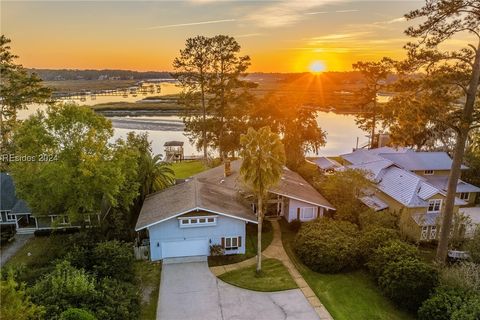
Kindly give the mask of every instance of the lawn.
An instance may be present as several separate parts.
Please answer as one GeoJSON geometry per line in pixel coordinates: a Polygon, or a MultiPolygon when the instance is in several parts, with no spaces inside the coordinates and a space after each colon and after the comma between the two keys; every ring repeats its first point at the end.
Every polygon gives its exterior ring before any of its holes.
{"type": "Polygon", "coordinates": [[[288,228],[285,222],[282,221],[282,241],[286,251],[290,258],[309,285],[327,309],[336,320],[347,320],[354,319],[358,320],[367,319],[403,320],[414,319],[414,316],[400,310],[388,299],[384,297],[376,285],[373,279],[364,271],[358,271],[346,273],[334,274],[323,274],[312,271],[302,263],[296,256],[292,247],[294,235],[288,228]]]}
{"type": "Polygon", "coordinates": [[[222,280],[230,284],[246,289],[266,292],[288,290],[297,288],[297,286],[282,262],[276,259],[267,259],[262,262],[262,273],[257,276],[256,269],[256,265],[251,266],[226,273],[218,277],[222,280]]]}
{"type": "Polygon", "coordinates": [[[184,179],[201,172],[207,169],[205,165],[204,165],[202,161],[183,161],[181,162],[177,162],[172,164],[172,168],[175,174],[175,178],[180,179],[184,179]]]}
{"type": "Polygon", "coordinates": [[[135,261],[134,268],[135,273],[141,296],[140,313],[140,320],[152,320],[156,319],[156,312],[158,301],[161,272],[161,264],[147,261],[135,261]]]}
{"type": "Polygon", "coordinates": [[[52,235],[54,236],[42,237],[33,237],[4,265],[4,268],[12,267],[21,269],[19,276],[19,281],[24,281],[31,284],[37,280],[39,276],[53,269],[53,261],[62,257],[66,254],[65,243],[69,235],[52,235]]]}
{"type": "MultiPolygon", "coordinates": [[[[239,254],[219,256],[208,256],[208,262],[210,267],[231,264],[240,262],[256,256],[257,252],[257,225],[252,223],[246,225],[246,254],[239,254]]],[[[270,221],[264,220],[262,231],[262,251],[269,246],[273,239],[273,232],[270,221]]]]}

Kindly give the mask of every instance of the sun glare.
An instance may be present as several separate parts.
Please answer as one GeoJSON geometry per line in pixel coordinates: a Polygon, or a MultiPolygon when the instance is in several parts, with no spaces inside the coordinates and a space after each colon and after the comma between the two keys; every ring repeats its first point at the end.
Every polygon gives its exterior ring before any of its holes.
{"type": "Polygon", "coordinates": [[[323,61],[316,60],[311,63],[309,67],[310,72],[316,74],[320,73],[326,70],[326,67],[323,61]]]}

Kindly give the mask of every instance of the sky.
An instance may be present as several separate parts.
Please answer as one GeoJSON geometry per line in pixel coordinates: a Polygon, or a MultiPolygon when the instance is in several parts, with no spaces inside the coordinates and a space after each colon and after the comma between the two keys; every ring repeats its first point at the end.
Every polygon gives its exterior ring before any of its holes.
{"type": "Polygon", "coordinates": [[[26,67],[37,68],[96,69],[123,69],[143,71],[171,71],[173,59],[184,45],[186,39],[198,35],[212,36],[219,34],[234,36],[242,47],[241,53],[251,57],[250,72],[348,71],[355,61],[375,61],[386,55],[397,60],[404,57],[403,45],[410,40],[403,32],[410,25],[415,25],[419,21],[405,21],[403,15],[413,9],[421,7],[424,1],[395,1],[391,0],[375,1],[314,0],[240,1],[195,0],[185,1],[18,1],[6,1],[0,0],[1,32],[12,40],[11,49],[20,57],[18,61],[26,67]]]}

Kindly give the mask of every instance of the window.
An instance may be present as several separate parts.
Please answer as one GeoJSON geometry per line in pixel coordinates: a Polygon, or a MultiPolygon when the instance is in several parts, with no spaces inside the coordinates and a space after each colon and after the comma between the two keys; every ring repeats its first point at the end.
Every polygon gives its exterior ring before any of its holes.
{"type": "Polygon", "coordinates": [[[242,246],[241,241],[242,238],[239,236],[237,237],[228,237],[222,238],[222,247],[227,250],[235,250],[242,246]]]}
{"type": "Polygon", "coordinates": [[[203,226],[216,225],[216,217],[211,217],[205,216],[207,217],[184,217],[178,218],[179,220],[179,224],[181,228],[188,227],[197,227],[203,226]]]}
{"type": "Polygon", "coordinates": [[[317,207],[305,207],[300,209],[300,219],[303,220],[311,220],[315,218],[316,208],[317,207]]]}
{"type": "Polygon", "coordinates": [[[428,235],[428,228],[427,226],[423,226],[421,231],[421,235],[420,239],[422,240],[426,240],[428,235]]]}
{"type": "Polygon", "coordinates": [[[429,239],[436,239],[437,229],[436,231],[436,226],[431,226],[430,229],[430,234],[429,239]]]}
{"type": "Polygon", "coordinates": [[[461,192],[459,197],[461,198],[459,199],[466,200],[468,201],[469,199],[469,193],[467,192],[461,192]]]}
{"type": "Polygon", "coordinates": [[[16,219],[16,215],[11,213],[9,212],[11,211],[7,211],[6,213],[6,217],[7,221],[15,221],[16,219]]]}
{"type": "Polygon", "coordinates": [[[434,170],[424,170],[424,175],[433,175],[434,174],[434,170]]]}
{"type": "Polygon", "coordinates": [[[434,200],[430,200],[428,205],[427,212],[439,212],[441,208],[441,206],[442,200],[440,199],[432,199],[434,200]]]}

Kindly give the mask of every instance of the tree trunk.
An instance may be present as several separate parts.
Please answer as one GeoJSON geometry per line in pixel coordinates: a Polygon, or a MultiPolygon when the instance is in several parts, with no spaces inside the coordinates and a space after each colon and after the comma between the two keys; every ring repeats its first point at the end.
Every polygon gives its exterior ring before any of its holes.
{"type": "Polygon", "coordinates": [[[206,124],[206,113],[205,94],[204,85],[204,81],[202,78],[201,89],[201,97],[202,103],[203,121],[202,131],[203,145],[203,155],[205,163],[206,163],[208,159],[206,158],[208,157],[207,152],[207,143],[206,124]]]}
{"type": "Polygon", "coordinates": [[[257,230],[257,263],[256,272],[259,273],[261,272],[261,268],[262,242],[261,238],[262,236],[263,212],[263,199],[261,195],[258,199],[257,218],[258,223],[257,230]]]}
{"type": "Polygon", "coordinates": [[[445,263],[447,255],[449,235],[452,224],[454,204],[456,193],[457,184],[460,177],[462,163],[469,131],[473,120],[473,116],[475,101],[480,75],[480,42],[477,49],[477,50],[467,93],[467,98],[465,104],[456,143],[452,165],[449,176],[447,194],[445,202],[444,214],[442,220],[442,224],[439,242],[437,249],[436,260],[441,264],[445,263]]]}
{"type": "Polygon", "coordinates": [[[375,135],[376,123],[376,116],[377,98],[377,89],[375,85],[375,95],[373,103],[373,108],[372,121],[371,140],[370,149],[372,149],[375,147],[374,144],[375,135]]]}

